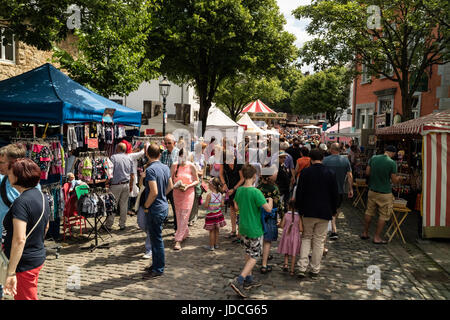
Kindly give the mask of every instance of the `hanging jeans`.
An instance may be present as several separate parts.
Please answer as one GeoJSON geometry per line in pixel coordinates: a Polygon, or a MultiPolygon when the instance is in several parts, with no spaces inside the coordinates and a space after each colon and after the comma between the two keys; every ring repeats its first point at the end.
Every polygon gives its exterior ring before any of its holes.
{"type": "Polygon", "coordinates": [[[159,273],[163,273],[165,265],[164,243],[162,238],[163,222],[167,217],[168,213],[168,209],[160,212],[150,212],[146,215],[147,219],[147,229],[150,235],[151,246],[152,254],[152,268],[153,272],[159,273]]]}

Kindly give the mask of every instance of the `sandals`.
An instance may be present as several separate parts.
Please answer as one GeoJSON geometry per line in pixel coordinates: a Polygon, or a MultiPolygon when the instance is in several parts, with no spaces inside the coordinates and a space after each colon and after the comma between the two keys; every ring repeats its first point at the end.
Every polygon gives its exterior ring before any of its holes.
{"type": "Polygon", "coordinates": [[[228,239],[231,239],[237,237],[236,233],[231,233],[225,237],[228,239]]]}
{"type": "Polygon", "coordinates": [[[295,276],[295,271],[292,271],[290,272],[289,273],[290,276],[295,276]]]}
{"type": "Polygon", "coordinates": [[[237,239],[232,240],[232,243],[234,243],[238,244],[242,243],[242,240],[239,238],[235,238],[237,239]]]}
{"type": "Polygon", "coordinates": [[[287,264],[285,264],[282,269],[284,273],[285,272],[288,272],[289,270],[289,268],[287,264]]]}
{"type": "Polygon", "coordinates": [[[367,240],[371,237],[367,236],[360,235],[360,239],[365,240],[367,240]]]}
{"type": "Polygon", "coordinates": [[[269,265],[265,266],[263,266],[260,268],[260,272],[263,274],[265,274],[272,271],[272,267],[269,265]]]}
{"type": "Polygon", "coordinates": [[[379,242],[371,241],[374,243],[372,244],[380,245],[384,245],[388,244],[388,241],[384,240],[383,240],[379,242]]]}

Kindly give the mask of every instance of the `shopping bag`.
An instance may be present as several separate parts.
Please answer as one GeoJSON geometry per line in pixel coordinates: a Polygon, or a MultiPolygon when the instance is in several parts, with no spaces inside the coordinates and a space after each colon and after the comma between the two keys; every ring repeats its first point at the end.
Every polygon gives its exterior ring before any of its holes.
{"type": "Polygon", "coordinates": [[[144,207],[140,206],[137,213],[137,220],[138,226],[141,230],[145,232],[147,228],[146,225],[146,214],[144,210],[144,207]]]}
{"type": "Polygon", "coordinates": [[[8,258],[6,256],[3,251],[2,252],[0,248],[0,284],[5,285],[7,274],[9,262],[8,258]]]}

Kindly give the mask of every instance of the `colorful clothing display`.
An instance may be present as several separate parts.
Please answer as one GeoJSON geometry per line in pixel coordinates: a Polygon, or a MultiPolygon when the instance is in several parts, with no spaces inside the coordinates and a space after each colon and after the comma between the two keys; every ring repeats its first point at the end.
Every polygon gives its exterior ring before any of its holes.
{"type": "Polygon", "coordinates": [[[116,199],[113,194],[109,192],[110,193],[91,193],[82,195],[78,201],[78,211],[82,216],[86,217],[90,217],[109,216],[115,213],[117,209],[117,203],[116,199]]]}

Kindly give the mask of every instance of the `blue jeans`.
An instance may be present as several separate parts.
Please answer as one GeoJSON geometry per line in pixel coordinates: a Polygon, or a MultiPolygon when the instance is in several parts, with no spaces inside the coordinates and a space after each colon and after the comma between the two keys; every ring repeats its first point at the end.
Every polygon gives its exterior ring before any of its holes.
{"type": "Polygon", "coordinates": [[[150,234],[147,230],[146,232],[147,236],[146,238],[145,245],[146,254],[148,254],[152,252],[152,250],[150,234]]]}
{"type": "Polygon", "coordinates": [[[151,245],[152,253],[152,266],[153,272],[160,273],[164,273],[165,262],[164,245],[163,241],[162,236],[163,223],[167,217],[168,213],[168,209],[161,212],[153,212],[151,211],[146,215],[147,219],[147,230],[150,236],[151,245]]]}

